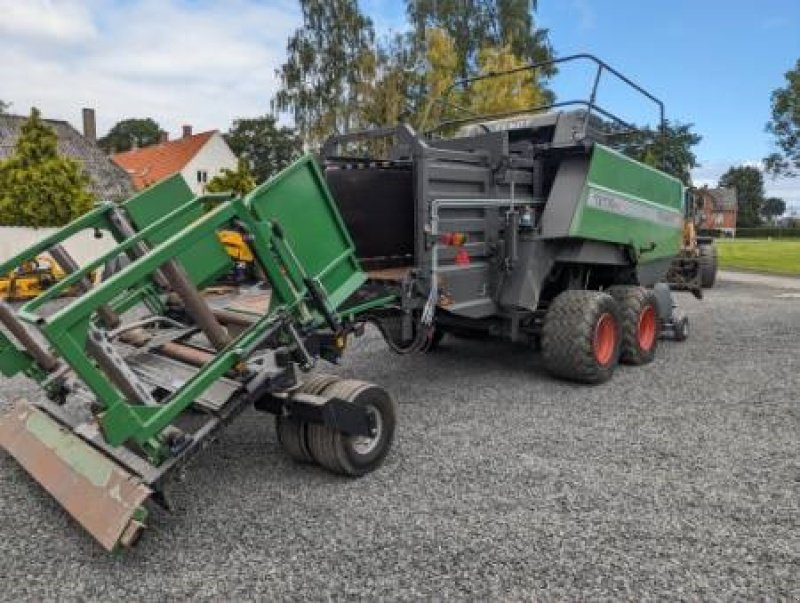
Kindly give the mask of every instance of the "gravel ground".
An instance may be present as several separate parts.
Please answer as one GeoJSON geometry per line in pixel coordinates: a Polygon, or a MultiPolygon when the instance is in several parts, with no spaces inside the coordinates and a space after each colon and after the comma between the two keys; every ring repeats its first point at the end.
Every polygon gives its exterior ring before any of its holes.
{"type": "MultiPolygon", "coordinates": [[[[191,468],[187,481],[175,488],[176,513],[158,512],[138,547],[119,558],[108,557],[8,456],[0,453],[0,599],[323,599],[327,598],[406,599],[800,599],[800,425],[798,353],[800,296],[777,289],[721,282],[701,303],[686,295],[679,296],[693,323],[693,335],[687,343],[662,342],[655,362],[647,367],[622,367],[610,383],[595,388],[555,382],[543,373],[533,352],[503,344],[447,339],[441,351],[429,356],[396,357],[371,332],[357,342],[338,373],[374,381],[390,389],[398,401],[400,422],[394,450],[381,470],[357,481],[335,477],[315,468],[294,466],[277,448],[271,420],[253,412],[239,419],[191,468]]],[[[3,382],[2,396],[33,395],[31,388],[16,380],[3,382]]]]}

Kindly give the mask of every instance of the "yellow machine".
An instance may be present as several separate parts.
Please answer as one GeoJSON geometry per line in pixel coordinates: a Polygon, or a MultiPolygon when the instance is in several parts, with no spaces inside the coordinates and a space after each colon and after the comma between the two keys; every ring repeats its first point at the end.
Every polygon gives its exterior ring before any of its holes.
{"type": "Polygon", "coordinates": [[[253,253],[243,234],[235,230],[222,230],[217,233],[218,238],[223,245],[227,253],[235,262],[235,267],[229,278],[238,283],[247,280],[254,280],[256,276],[256,266],[253,253]]]}
{"type": "Polygon", "coordinates": [[[33,260],[25,262],[18,268],[1,277],[0,278],[0,299],[11,301],[32,299],[57,282],[64,278],[65,274],[62,268],[48,255],[39,255],[33,260]]]}

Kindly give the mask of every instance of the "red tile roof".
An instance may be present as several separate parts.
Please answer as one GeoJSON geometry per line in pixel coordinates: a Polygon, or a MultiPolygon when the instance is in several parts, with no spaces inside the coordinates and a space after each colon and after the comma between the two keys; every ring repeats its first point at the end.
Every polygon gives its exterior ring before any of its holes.
{"type": "Polygon", "coordinates": [[[137,190],[144,188],[180,171],[199,151],[217,131],[212,130],[176,140],[157,144],[112,155],[112,160],[126,171],[131,177],[137,190]]]}

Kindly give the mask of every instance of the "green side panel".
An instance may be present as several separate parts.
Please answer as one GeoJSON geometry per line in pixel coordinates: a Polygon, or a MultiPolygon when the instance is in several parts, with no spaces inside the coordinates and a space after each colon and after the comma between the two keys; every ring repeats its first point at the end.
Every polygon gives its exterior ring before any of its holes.
{"type": "Polygon", "coordinates": [[[318,280],[327,295],[332,306],[336,309],[365,282],[366,278],[355,256],[355,247],[319,168],[312,155],[306,155],[272,179],[252,191],[245,200],[247,206],[257,219],[277,223],[305,275],[318,280]]]}
{"type": "Polygon", "coordinates": [[[593,149],[588,175],[570,229],[570,234],[577,237],[631,245],[643,252],[640,261],[644,263],[678,254],[681,245],[683,221],[683,186],[680,180],[642,163],[638,162],[602,145],[596,144],[593,149]]]}
{"type": "MultiPolygon", "coordinates": [[[[194,198],[194,194],[180,174],[176,174],[135,195],[123,204],[137,230],[141,230],[150,224],[194,198]]],[[[199,242],[190,249],[176,257],[187,271],[192,281],[199,287],[207,285],[232,268],[232,261],[216,236],[210,235],[199,242]]],[[[150,238],[150,244],[157,245],[202,216],[203,208],[199,205],[183,218],[159,231],[150,238]]]]}

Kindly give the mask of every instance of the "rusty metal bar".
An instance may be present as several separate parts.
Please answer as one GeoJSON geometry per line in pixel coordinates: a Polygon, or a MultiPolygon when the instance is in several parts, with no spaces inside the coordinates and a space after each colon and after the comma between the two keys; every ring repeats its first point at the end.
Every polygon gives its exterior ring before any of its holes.
{"type": "Polygon", "coordinates": [[[38,364],[47,372],[52,372],[59,368],[60,362],[36,340],[26,327],[17,317],[13,309],[4,301],[0,300],[0,321],[12,334],[18,341],[31,355],[38,364]]]}
{"type": "MultiPolygon", "coordinates": [[[[120,208],[115,207],[109,210],[108,217],[111,222],[119,232],[122,235],[126,238],[132,238],[136,233],[136,231],[126,217],[120,208]]],[[[161,270],[157,269],[154,273],[153,277],[158,286],[165,290],[169,290],[171,288],[167,279],[161,270]]],[[[140,242],[134,245],[132,256],[137,259],[145,255],[149,252],[149,248],[144,242],[140,242]]]]}
{"type": "MultiPolygon", "coordinates": [[[[53,258],[68,275],[78,271],[80,267],[65,248],[60,244],[55,244],[48,251],[53,258]]],[[[103,324],[108,328],[116,328],[121,323],[119,315],[110,308],[106,303],[97,308],[97,312],[103,324]]],[[[89,278],[85,277],[81,281],[79,285],[84,293],[92,289],[93,284],[89,278]]]]}
{"type": "Polygon", "coordinates": [[[172,287],[173,291],[181,300],[187,312],[197,324],[209,340],[213,347],[221,351],[230,343],[231,339],[229,334],[216,318],[179,263],[174,260],[169,260],[161,267],[172,287]]]}

